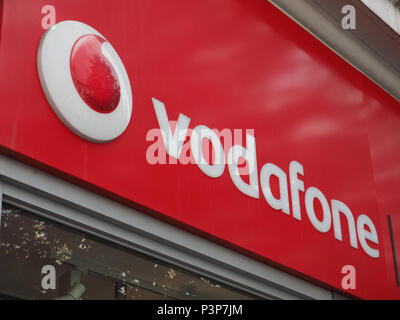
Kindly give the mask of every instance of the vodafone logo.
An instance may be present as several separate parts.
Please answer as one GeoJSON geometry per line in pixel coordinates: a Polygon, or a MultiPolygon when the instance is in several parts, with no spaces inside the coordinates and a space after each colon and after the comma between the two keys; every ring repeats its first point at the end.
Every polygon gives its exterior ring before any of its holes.
{"type": "Polygon", "coordinates": [[[75,21],[63,21],[48,29],[43,36],[40,42],[37,59],[39,78],[46,97],[52,108],[57,115],[68,128],[81,137],[92,142],[103,143],[112,141],[124,132],[130,121],[132,113],[132,94],[129,79],[123,63],[110,43],[99,33],[88,25],[75,21]]]}

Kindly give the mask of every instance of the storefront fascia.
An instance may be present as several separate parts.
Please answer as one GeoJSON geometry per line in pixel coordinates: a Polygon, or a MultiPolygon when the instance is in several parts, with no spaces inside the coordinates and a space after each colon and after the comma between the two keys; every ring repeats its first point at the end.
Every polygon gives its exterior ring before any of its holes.
{"type": "MultiPolygon", "coordinates": [[[[101,190],[91,191],[68,181],[75,181],[36,163],[7,150],[3,149],[0,158],[1,197],[4,204],[11,205],[39,216],[128,249],[138,252],[216,281],[259,298],[272,299],[341,299],[346,298],[322,283],[309,279],[303,280],[300,275],[292,275],[289,269],[287,273],[278,269],[187,231],[101,195],[101,190]]],[[[343,32],[328,19],[324,19],[320,11],[311,11],[310,7],[290,8],[288,1],[272,1],[299,23],[374,81],[393,96],[399,98],[399,79],[397,70],[386,66],[390,62],[393,45],[390,41],[384,42],[379,56],[366,52],[364,45],[373,46],[367,41],[361,42],[351,35],[335,43],[338,32],[343,32]],[[313,30],[317,24],[319,30],[313,30]]],[[[392,36],[388,30],[381,31],[382,37],[392,36]]],[[[306,6],[307,2],[297,1],[306,6]]]]}

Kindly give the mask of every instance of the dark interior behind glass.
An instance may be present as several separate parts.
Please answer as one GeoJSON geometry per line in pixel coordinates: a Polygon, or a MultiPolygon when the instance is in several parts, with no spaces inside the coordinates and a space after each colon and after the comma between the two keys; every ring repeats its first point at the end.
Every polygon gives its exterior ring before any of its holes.
{"type": "Polygon", "coordinates": [[[53,299],[63,297],[78,283],[83,285],[84,289],[79,299],[87,300],[100,299],[104,300],[189,299],[254,299],[251,295],[212,281],[204,277],[188,272],[146,256],[117,246],[75,230],[53,222],[16,207],[3,203],[0,228],[0,299],[53,299]],[[47,265],[54,266],[56,289],[43,289],[42,280],[46,273],[42,274],[42,268],[47,265]]]}

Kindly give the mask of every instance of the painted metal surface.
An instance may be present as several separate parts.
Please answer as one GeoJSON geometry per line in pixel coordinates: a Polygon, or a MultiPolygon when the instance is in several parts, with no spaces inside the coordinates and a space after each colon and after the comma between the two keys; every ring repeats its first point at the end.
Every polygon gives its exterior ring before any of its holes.
{"type": "Polygon", "coordinates": [[[366,0],[361,0],[361,2],[369,8],[386,23],[396,32],[400,35],[400,13],[399,4],[397,0],[382,0],[378,1],[366,0]]]}
{"type": "MultiPolygon", "coordinates": [[[[206,0],[196,3],[184,1],[135,0],[105,1],[53,1],[57,14],[57,21],[71,20],[80,21],[99,31],[113,46],[124,64],[133,88],[133,114],[127,129],[119,138],[105,145],[84,140],[64,126],[51,108],[41,87],[36,66],[37,50],[44,31],[41,26],[43,1],[4,1],[0,56],[0,143],[2,152],[162,219],[250,256],[317,283],[363,298],[400,298],[400,291],[396,282],[390,235],[386,214],[391,213],[395,240],[400,243],[400,196],[399,105],[395,100],[266,1],[218,1],[206,0]],[[180,114],[190,118],[189,129],[202,125],[220,130],[249,129],[254,140],[258,194],[247,195],[239,190],[227,165],[213,177],[204,173],[209,169],[191,163],[151,164],[147,156],[152,146],[162,146],[162,139],[152,139],[151,131],[160,127],[154,99],[163,103],[169,120],[177,121],[180,114]],[[289,166],[294,161],[302,165],[304,174],[297,174],[309,196],[299,188],[299,211],[293,210],[293,193],[289,192],[289,213],[273,208],[265,195],[260,174],[265,164],[272,163],[287,174],[288,188],[292,189],[289,166]],[[378,257],[371,257],[362,244],[363,234],[357,222],[357,248],[351,246],[348,223],[341,218],[342,242],[336,237],[333,218],[327,218],[333,211],[332,199],[343,202],[351,211],[356,223],[362,216],[368,216],[376,229],[378,245],[366,239],[367,246],[378,252],[378,257]],[[352,264],[356,271],[356,289],[342,289],[342,268],[352,264]],[[321,193],[329,205],[313,200],[306,203],[306,199],[321,198],[321,193]],[[295,218],[295,212],[301,212],[300,219],[295,218]]],[[[280,192],[278,181],[271,177],[271,192],[277,198],[280,192]]],[[[252,140],[243,133],[241,145],[248,148],[252,140]]]]}

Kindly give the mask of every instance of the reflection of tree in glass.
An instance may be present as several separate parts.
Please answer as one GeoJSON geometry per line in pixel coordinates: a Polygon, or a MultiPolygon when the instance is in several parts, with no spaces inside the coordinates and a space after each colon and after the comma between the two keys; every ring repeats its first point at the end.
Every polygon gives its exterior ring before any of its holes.
{"type": "Polygon", "coordinates": [[[4,208],[2,211],[2,222],[0,236],[0,255],[14,255],[17,260],[34,258],[39,259],[50,259],[50,255],[51,249],[55,249],[57,256],[62,258],[55,261],[60,265],[65,261],[69,260],[72,255],[74,249],[87,251],[91,248],[91,244],[86,244],[86,239],[82,238],[80,243],[74,245],[70,242],[61,241],[58,234],[52,230],[53,226],[43,221],[36,218],[28,219],[23,215],[21,215],[19,209],[10,209],[4,208]]]}
{"type": "Polygon", "coordinates": [[[138,299],[199,299],[220,298],[241,299],[249,297],[230,290],[206,278],[183,271],[178,267],[131,252],[120,247],[116,248],[108,243],[92,239],[90,235],[65,227],[3,203],[0,233],[0,261],[0,275],[8,274],[6,278],[0,278],[0,293],[8,292],[13,293],[18,297],[33,299],[38,298],[53,298],[65,294],[68,288],[60,291],[44,291],[41,286],[41,268],[47,264],[55,265],[57,272],[57,285],[67,279],[69,284],[69,276],[72,270],[81,270],[81,282],[87,287],[83,299],[102,298],[112,299],[114,293],[118,292],[117,298],[138,299]]]}

